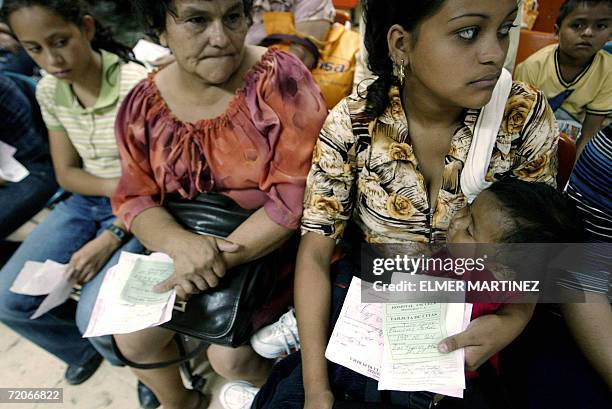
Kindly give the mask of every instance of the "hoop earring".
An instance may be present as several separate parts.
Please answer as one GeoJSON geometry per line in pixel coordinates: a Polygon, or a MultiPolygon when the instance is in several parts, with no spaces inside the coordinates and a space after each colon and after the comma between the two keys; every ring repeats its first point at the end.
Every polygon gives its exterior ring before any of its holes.
{"type": "Polygon", "coordinates": [[[398,80],[401,85],[403,85],[405,80],[406,74],[405,69],[406,71],[405,62],[403,58],[400,65],[395,63],[393,65],[393,73],[394,75],[398,80]]]}

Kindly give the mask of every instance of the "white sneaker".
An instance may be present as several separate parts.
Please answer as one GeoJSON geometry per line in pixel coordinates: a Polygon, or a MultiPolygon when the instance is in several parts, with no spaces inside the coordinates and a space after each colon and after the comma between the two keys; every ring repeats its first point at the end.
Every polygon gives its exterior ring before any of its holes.
{"type": "Polygon", "coordinates": [[[298,334],[297,321],[293,309],[290,309],[288,312],[281,316],[279,320],[275,323],[262,328],[251,337],[251,345],[258,354],[269,359],[274,359],[286,354],[292,353],[292,349],[299,350],[300,346],[298,334]]]}
{"type": "Polygon", "coordinates": [[[245,381],[232,381],[227,383],[220,389],[219,400],[224,409],[250,409],[255,396],[259,390],[250,383],[245,381]]]}

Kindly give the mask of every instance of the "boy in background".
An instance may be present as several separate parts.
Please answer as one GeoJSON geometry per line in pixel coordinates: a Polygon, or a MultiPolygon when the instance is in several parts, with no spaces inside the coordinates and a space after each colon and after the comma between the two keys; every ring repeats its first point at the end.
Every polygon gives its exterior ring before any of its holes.
{"type": "Polygon", "coordinates": [[[561,7],[554,29],[560,43],[547,46],[535,53],[516,68],[515,78],[539,88],[546,95],[559,123],[560,130],[577,139],[578,156],[589,139],[612,120],[612,55],[602,49],[606,42],[610,40],[612,35],[612,0],[567,0],[561,7]]]}

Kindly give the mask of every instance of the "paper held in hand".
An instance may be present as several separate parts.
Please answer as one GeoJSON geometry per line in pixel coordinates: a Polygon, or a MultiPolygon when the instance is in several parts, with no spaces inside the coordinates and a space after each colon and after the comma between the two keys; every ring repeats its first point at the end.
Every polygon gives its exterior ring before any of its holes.
{"type": "Polygon", "coordinates": [[[90,337],[106,335],[128,333],[163,324],[171,319],[176,294],[174,290],[160,294],[153,291],[153,287],[173,274],[173,264],[171,258],[164,254],[158,252],[148,256],[122,252],[117,265],[110,268],[105,276],[84,337],[90,337]]]}
{"type": "Polygon", "coordinates": [[[48,260],[44,262],[26,261],[23,267],[10,288],[10,291],[19,294],[35,296],[48,295],[61,282],[66,280],[66,275],[67,265],[61,264],[52,260],[48,260]]]}
{"type": "Polygon", "coordinates": [[[12,146],[0,141],[0,179],[10,182],[16,183],[21,181],[29,175],[28,169],[13,157],[17,150],[12,146]]]}
{"type": "Polygon", "coordinates": [[[35,311],[30,317],[30,319],[36,319],[53,309],[61,305],[67,301],[72,291],[73,286],[75,282],[69,278],[67,273],[68,265],[58,263],[52,260],[47,260],[44,262],[27,261],[10,288],[10,292],[31,296],[46,296],[35,311]]]}
{"type": "Polygon", "coordinates": [[[378,390],[419,391],[428,391],[454,397],[462,397],[465,386],[464,361],[464,350],[460,349],[448,354],[438,353],[437,345],[442,339],[465,330],[470,321],[472,305],[463,303],[442,304],[438,303],[412,303],[408,304],[386,303],[385,294],[376,294],[382,303],[361,303],[361,280],[354,277],[351,283],[338,320],[332,333],[325,355],[327,359],[361,374],[379,381],[378,390]]]}

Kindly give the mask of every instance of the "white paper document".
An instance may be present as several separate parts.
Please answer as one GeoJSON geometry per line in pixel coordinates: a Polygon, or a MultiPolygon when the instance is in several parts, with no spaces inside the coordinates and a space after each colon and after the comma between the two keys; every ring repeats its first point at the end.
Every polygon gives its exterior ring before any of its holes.
{"type": "Polygon", "coordinates": [[[13,156],[17,151],[17,149],[11,145],[8,144],[2,141],[0,141],[0,155],[13,156]]]}
{"type": "Polygon", "coordinates": [[[103,281],[84,337],[92,337],[106,335],[128,333],[163,324],[171,319],[176,294],[174,290],[161,294],[154,293],[152,289],[155,285],[169,277],[173,271],[173,262],[166,254],[157,253],[148,256],[122,252],[118,264],[109,269],[103,281]]]}
{"type": "Polygon", "coordinates": [[[67,269],[67,265],[61,264],[50,259],[44,262],[27,261],[11,286],[10,291],[19,294],[35,296],[46,295],[50,293],[57,287],[60,282],[65,282],[65,276],[67,269]]]}
{"type": "Polygon", "coordinates": [[[418,304],[385,304],[383,324],[384,349],[378,388],[382,390],[417,391],[445,392],[443,394],[462,398],[465,385],[464,353],[462,349],[446,354],[438,353],[437,344],[445,338],[461,331],[465,312],[464,304],[420,303],[418,304]]]}
{"type": "Polygon", "coordinates": [[[65,276],[45,298],[33,315],[29,319],[36,319],[54,308],[59,306],[66,302],[70,296],[74,283],[74,281],[70,280],[65,276]]]}
{"type": "Polygon", "coordinates": [[[31,296],[38,296],[47,295],[30,319],[36,319],[52,309],[66,302],[70,296],[74,283],[67,275],[67,265],[58,263],[52,260],[48,260],[44,263],[32,261],[27,261],[11,286],[10,291],[19,294],[31,296]]]}
{"type": "Polygon", "coordinates": [[[359,278],[353,277],[338,320],[334,328],[327,347],[325,355],[327,359],[361,374],[378,380],[380,376],[380,365],[382,360],[383,344],[383,310],[384,304],[380,303],[361,303],[361,282],[359,278]]]}
{"type": "MultiPolygon", "coordinates": [[[[465,386],[464,349],[447,354],[438,353],[437,346],[442,339],[465,330],[470,321],[472,304],[458,303],[445,304],[439,303],[383,303],[384,299],[379,303],[361,303],[361,279],[353,278],[340,314],[326,350],[327,359],[379,381],[378,389],[383,390],[414,391],[428,391],[449,396],[462,397],[465,386]]],[[[378,293],[379,298],[386,295],[378,293]]]]}
{"type": "Polygon", "coordinates": [[[17,149],[12,146],[0,141],[0,178],[6,181],[17,183],[26,178],[29,174],[28,169],[15,159],[14,155],[17,149]]]}

